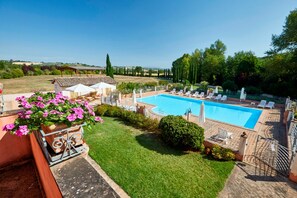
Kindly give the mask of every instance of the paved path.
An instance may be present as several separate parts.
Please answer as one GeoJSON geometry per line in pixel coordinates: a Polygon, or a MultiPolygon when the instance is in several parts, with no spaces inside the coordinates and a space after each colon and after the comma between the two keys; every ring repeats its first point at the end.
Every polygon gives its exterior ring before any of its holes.
{"type": "Polygon", "coordinates": [[[223,198],[259,198],[267,197],[272,198],[277,198],[281,197],[288,198],[297,198],[297,184],[289,181],[288,179],[282,176],[278,175],[271,175],[271,172],[266,170],[262,170],[253,166],[241,163],[237,163],[233,170],[231,175],[225,185],[225,187],[220,193],[218,197],[223,198]]]}

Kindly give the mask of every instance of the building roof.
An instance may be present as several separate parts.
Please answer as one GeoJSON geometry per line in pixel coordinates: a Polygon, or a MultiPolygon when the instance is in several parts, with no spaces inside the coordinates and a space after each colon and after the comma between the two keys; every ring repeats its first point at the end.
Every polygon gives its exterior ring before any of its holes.
{"type": "Polygon", "coordinates": [[[53,83],[57,83],[61,86],[59,87],[68,87],[73,86],[78,84],[82,84],[88,86],[89,86],[102,82],[114,85],[116,84],[116,81],[112,78],[108,76],[102,76],[98,77],[62,77],[56,78],[51,82],[53,83]]]}
{"type": "Polygon", "coordinates": [[[79,70],[105,70],[105,68],[96,66],[96,67],[82,66],[69,66],[69,68],[79,70]]]}

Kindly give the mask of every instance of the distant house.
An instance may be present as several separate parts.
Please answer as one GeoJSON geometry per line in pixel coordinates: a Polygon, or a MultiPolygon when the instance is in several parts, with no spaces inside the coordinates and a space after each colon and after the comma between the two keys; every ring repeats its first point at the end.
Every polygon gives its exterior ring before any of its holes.
{"type": "Polygon", "coordinates": [[[112,78],[108,76],[101,76],[99,77],[63,77],[55,78],[52,82],[52,84],[54,84],[56,93],[64,91],[67,87],[70,87],[78,84],[82,84],[88,86],[89,86],[102,82],[107,83],[112,85],[116,85],[116,81],[112,78]]]}
{"type": "Polygon", "coordinates": [[[79,74],[81,70],[82,71],[98,71],[99,74],[102,74],[102,71],[105,71],[105,68],[104,67],[100,67],[96,66],[97,67],[83,66],[69,66],[63,67],[65,66],[61,66],[60,65],[59,70],[65,71],[63,70],[71,70],[75,72],[73,73],[79,74]]]}

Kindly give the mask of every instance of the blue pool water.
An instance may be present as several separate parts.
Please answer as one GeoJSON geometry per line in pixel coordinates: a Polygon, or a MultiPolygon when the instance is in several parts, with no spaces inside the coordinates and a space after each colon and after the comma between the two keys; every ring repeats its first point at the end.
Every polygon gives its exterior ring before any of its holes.
{"type": "MultiPolygon", "coordinates": [[[[263,110],[242,107],[214,102],[208,101],[204,101],[205,107],[205,117],[211,119],[231,124],[247,128],[252,129],[254,128],[263,110]]],[[[200,107],[203,100],[200,100],[164,94],[163,94],[142,98],[137,99],[137,101],[146,103],[151,104],[157,106],[152,109],[155,113],[162,115],[184,115],[184,114],[188,108],[191,108],[193,114],[198,116],[200,111],[200,107]]]]}

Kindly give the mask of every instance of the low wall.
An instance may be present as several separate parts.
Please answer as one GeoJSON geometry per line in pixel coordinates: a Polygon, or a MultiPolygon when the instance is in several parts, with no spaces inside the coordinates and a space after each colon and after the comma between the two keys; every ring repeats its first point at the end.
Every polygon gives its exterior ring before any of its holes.
{"type": "Polygon", "coordinates": [[[10,123],[13,123],[17,117],[17,115],[16,114],[12,115],[4,116],[0,117],[0,167],[8,166],[8,165],[28,159],[32,157],[32,153],[31,149],[30,140],[28,136],[19,137],[6,132],[2,130],[3,126],[10,123]]]}
{"type": "Polygon", "coordinates": [[[51,171],[47,161],[40,147],[34,134],[31,134],[30,137],[31,144],[33,156],[34,156],[35,162],[39,175],[40,180],[47,198],[58,198],[62,197],[61,193],[54,177],[51,171]]]}

